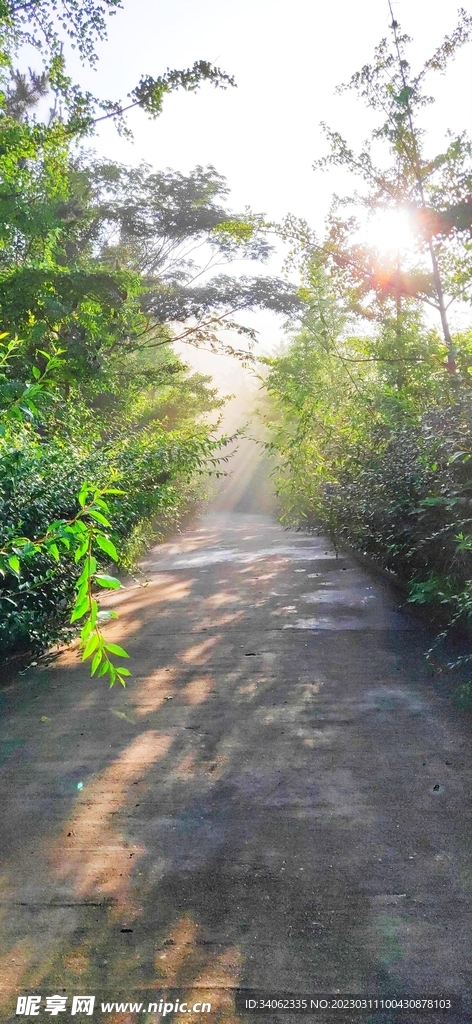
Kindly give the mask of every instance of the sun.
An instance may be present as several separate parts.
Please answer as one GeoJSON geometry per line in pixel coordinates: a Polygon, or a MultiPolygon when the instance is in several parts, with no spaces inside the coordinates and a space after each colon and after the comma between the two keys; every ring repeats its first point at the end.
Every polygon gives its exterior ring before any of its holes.
{"type": "Polygon", "coordinates": [[[366,227],[366,237],[368,244],[374,247],[381,253],[403,253],[412,249],[415,243],[415,238],[412,228],[410,215],[404,210],[383,210],[376,212],[369,217],[366,227]]]}

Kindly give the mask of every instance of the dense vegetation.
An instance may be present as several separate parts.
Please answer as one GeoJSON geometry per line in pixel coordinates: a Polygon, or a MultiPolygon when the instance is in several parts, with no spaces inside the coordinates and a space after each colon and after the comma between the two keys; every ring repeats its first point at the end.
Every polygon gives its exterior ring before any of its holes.
{"type": "Polygon", "coordinates": [[[445,71],[447,63],[471,37],[471,18],[462,12],[459,23],[417,75],[409,68],[407,39],[393,20],[391,42],[382,40],[372,65],[365,66],[348,84],[377,116],[377,125],[361,152],[354,152],[339,134],[326,128],[330,154],[315,166],[343,165],[359,178],[360,188],[353,197],[334,198],[324,238],[317,237],[307,224],[290,216],[278,230],[290,247],[290,261],[302,272],[301,294],[308,306],[301,326],[276,357],[267,359],[263,377],[270,399],[267,417],[271,449],[278,456],[276,478],[285,522],[326,527],[335,543],[346,542],[367,553],[410,584],[410,600],[442,607],[448,621],[470,624],[472,609],[472,333],[468,328],[454,334],[450,327],[450,307],[455,301],[466,324],[472,296],[472,149],[466,134],[448,138],[443,153],[427,154],[421,123],[421,109],[433,100],[423,92],[426,75],[445,71]],[[390,246],[367,245],[365,225],[375,222],[393,236],[390,246]],[[408,217],[411,236],[407,243],[401,236],[402,217],[408,217]]]}
{"type": "Polygon", "coordinates": [[[114,0],[103,3],[35,0],[25,5],[8,0],[0,5],[0,417],[0,644],[3,657],[19,649],[36,652],[79,627],[84,658],[92,657],[92,672],[123,682],[127,673],[121,648],[106,643],[100,622],[112,613],[100,612],[95,591],[121,585],[107,570],[111,562],[127,565],[152,530],[162,533],[198,496],[200,477],[224,458],[225,439],[216,437],[209,416],[222,405],[209,378],[191,372],[172,347],[175,339],[212,348],[220,345],[218,330],[224,326],[227,351],[246,351],[254,336],[237,318],[239,310],[265,308],[293,315],[301,305],[293,287],[260,275],[234,278],[224,269],[235,258],[262,262],[270,253],[265,222],[257,215],[228,211],[226,184],[213,168],[197,167],[191,175],[120,166],[87,153],[84,144],[102,118],[114,118],[120,131],[127,132],[125,109],[139,105],[153,118],[159,114],[165,94],[176,88],[193,90],[206,81],[221,87],[234,84],[226,74],[202,60],[186,71],[169,71],[155,79],[144,77],[126,102],[102,100],[84,92],[66,76],[62,31],[86,60],[95,60],[94,42],[105,35],[107,13],[120,5],[114,0]],[[43,71],[22,73],[14,63],[26,47],[42,56],[43,71]]]}
{"type": "Polygon", "coordinates": [[[373,60],[347,83],[378,119],[371,137],[358,153],[336,132],[325,127],[330,152],[315,167],[344,166],[360,179],[355,195],[334,198],[323,238],[291,216],[275,229],[289,249],[288,266],[299,271],[301,287],[261,274],[259,265],[271,254],[270,225],[249,210],[236,214],[227,207],[228,186],[213,167],[198,167],[190,174],[113,164],[85,148],[99,121],[110,118],[127,135],[126,110],[137,106],[156,119],[167,93],[177,88],[193,91],[206,82],[224,88],[235,85],[227,74],[205,61],[152,78],[145,75],[125,101],[96,98],[66,76],[63,38],[93,63],[96,40],[106,35],[106,17],[119,7],[117,0],[71,2],[35,0],[25,5],[6,0],[0,5],[0,643],[3,657],[18,649],[35,653],[79,629],[83,658],[92,658],[91,672],[124,682],[123,650],[105,639],[97,589],[119,587],[109,565],[129,565],[151,534],[175,522],[200,494],[200,480],[225,457],[225,438],[216,438],[212,418],[222,404],[209,378],[191,372],[172,347],[177,340],[246,358],[255,336],[237,317],[244,310],[266,309],[283,313],[293,330],[278,356],[263,360],[271,450],[279,457],[276,479],[285,522],[327,528],[334,543],[349,542],[410,583],[410,600],[441,607],[449,622],[471,623],[472,603],[472,330],[452,331],[449,310],[455,302],[465,325],[472,295],[472,146],[465,133],[448,137],[442,153],[427,154],[420,112],[433,100],[424,90],[427,75],[441,72],[472,35],[472,19],[462,11],[457,26],[417,74],[408,64],[408,39],[392,19],[391,41],[382,40],[373,60]],[[26,48],[42,58],[42,71],[20,71],[15,64],[26,48]],[[366,227],[378,218],[391,245],[368,244],[366,227]],[[232,277],[229,266],[235,257],[256,265],[256,274],[232,277]],[[407,216],[410,239],[400,233],[407,216]]]}

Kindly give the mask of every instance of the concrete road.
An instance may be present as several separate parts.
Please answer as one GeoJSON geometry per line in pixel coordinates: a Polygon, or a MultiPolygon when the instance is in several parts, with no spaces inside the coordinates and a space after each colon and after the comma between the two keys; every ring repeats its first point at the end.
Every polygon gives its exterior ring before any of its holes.
{"type": "MultiPolygon", "coordinates": [[[[467,725],[429,678],[423,654],[428,639],[417,622],[398,609],[396,595],[348,557],[336,558],[323,539],[283,530],[268,514],[217,511],[174,540],[151,551],[145,565],[149,585],[130,583],[114,600],[121,617],[108,634],[128,647],[134,676],[125,691],[91,680],[71,650],[48,669],[35,668],[2,689],[1,844],[2,1021],[14,1020],[17,995],[42,995],[39,1020],[47,1020],[45,997],[67,996],[67,1009],[57,1019],[69,1019],[73,995],[96,995],[95,1021],[162,1020],[157,1013],[99,1011],[100,1000],[149,1000],[170,988],[212,997],[211,1023],[236,1021],[231,988],[238,985],[278,992],[369,992],[379,996],[430,993],[463,996],[462,1010],[446,1017],[432,1012],[427,1021],[468,1021],[465,998],[471,989],[470,741],[467,725]]],[[[393,1021],[393,1017],[340,1012],[333,1017],[318,1013],[318,1021],[393,1021]]],[[[245,1018],[249,1021],[303,1019],[277,1012],[245,1018]]],[[[407,1012],[402,1021],[424,1020],[407,1012]]]]}

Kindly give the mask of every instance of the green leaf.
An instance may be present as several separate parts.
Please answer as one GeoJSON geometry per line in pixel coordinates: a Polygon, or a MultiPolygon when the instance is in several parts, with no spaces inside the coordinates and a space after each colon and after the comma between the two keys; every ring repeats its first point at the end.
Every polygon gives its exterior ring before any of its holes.
{"type": "Polygon", "coordinates": [[[92,599],[91,604],[90,619],[94,627],[97,620],[99,610],[98,607],[98,602],[94,599],[92,599]]]}
{"type": "Polygon", "coordinates": [[[82,541],[80,541],[78,546],[75,552],[74,559],[76,563],[85,555],[88,550],[89,544],[89,538],[85,537],[82,541]]]}
{"type": "Polygon", "coordinates": [[[106,501],[101,498],[95,496],[94,501],[94,506],[96,506],[107,512],[109,512],[109,506],[106,501]]]}
{"type": "Polygon", "coordinates": [[[76,537],[82,534],[89,534],[90,528],[89,524],[85,524],[81,519],[77,519],[76,521],[70,524],[65,524],[64,528],[67,533],[74,537],[76,537]]]}
{"type": "Polygon", "coordinates": [[[75,606],[77,606],[85,601],[88,601],[89,597],[89,592],[88,583],[84,582],[77,590],[75,600],[75,606]]]}
{"type": "Polygon", "coordinates": [[[80,637],[82,641],[86,641],[90,635],[92,631],[93,627],[90,619],[88,619],[82,629],[80,633],[80,637]]]}
{"type": "Polygon", "coordinates": [[[87,498],[90,488],[88,484],[84,483],[81,488],[78,495],[78,500],[79,504],[82,508],[85,506],[87,498]]]}
{"type": "Polygon", "coordinates": [[[15,575],[19,576],[20,572],[20,561],[17,555],[10,555],[7,560],[9,566],[15,575]]]}
{"type": "Polygon", "coordinates": [[[87,599],[78,604],[74,608],[70,620],[71,625],[75,621],[83,617],[89,610],[89,603],[87,599]]]}
{"type": "Polygon", "coordinates": [[[82,655],[82,662],[89,658],[99,645],[101,639],[98,633],[94,632],[90,637],[86,645],[82,655]]]}
{"type": "Polygon", "coordinates": [[[97,568],[97,559],[93,556],[87,556],[84,561],[83,568],[82,572],[77,581],[77,585],[86,584],[89,579],[95,572],[97,568]]]}
{"type": "Polygon", "coordinates": [[[106,651],[120,657],[129,658],[129,655],[123,648],[116,644],[112,643],[106,643],[105,646],[106,651]]]}
{"type": "Polygon", "coordinates": [[[103,514],[94,508],[90,508],[92,509],[87,510],[87,514],[95,520],[102,525],[106,527],[110,527],[111,523],[107,520],[103,514]]]}
{"type": "Polygon", "coordinates": [[[94,577],[94,582],[98,584],[100,587],[112,589],[120,589],[122,585],[120,581],[113,577],[105,574],[96,574],[94,577]]]}
{"type": "Polygon", "coordinates": [[[41,376],[41,373],[37,366],[32,366],[31,370],[33,377],[37,380],[39,380],[41,376]]]}
{"type": "Polygon", "coordinates": [[[117,668],[117,671],[120,676],[124,676],[128,677],[131,676],[131,671],[126,668],[121,666],[117,668]]]}
{"type": "Polygon", "coordinates": [[[119,557],[114,544],[106,537],[102,534],[97,534],[95,539],[99,547],[107,554],[111,557],[114,562],[119,562],[119,557]]]}
{"type": "Polygon", "coordinates": [[[25,540],[22,544],[21,548],[16,547],[15,549],[22,558],[26,558],[31,555],[36,553],[41,550],[40,545],[34,543],[30,541],[25,540]]]}
{"type": "Polygon", "coordinates": [[[33,420],[33,416],[31,410],[28,405],[24,404],[18,404],[18,409],[23,413],[27,420],[31,421],[33,420]]]}
{"type": "Polygon", "coordinates": [[[100,650],[95,653],[92,663],[91,668],[91,676],[94,676],[95,673],[100,664],[102,657],[102,651],[100,650]]]}

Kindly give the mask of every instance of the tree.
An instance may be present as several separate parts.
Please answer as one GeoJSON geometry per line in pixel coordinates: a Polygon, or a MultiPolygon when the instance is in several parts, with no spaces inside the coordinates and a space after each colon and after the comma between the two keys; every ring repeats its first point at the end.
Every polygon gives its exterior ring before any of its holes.
{"type": "MultiPolygon", "coordinates": [[[[422,92],[426,73],[445,70],[447,62],[470,37],[472,19],[462,11],[458,25],[417,75],[411,72],[406,56],[407,39],[392,16],[392,45],[383,40],[376,52],[375,61],[353,76],[348,86],[379,116],[379,124],[358,154],[339,134],[326,129],[332,152],[315,166],[343,165],[361,178],[361,192],[342,199],[335,197],[324,237],[318,237],[304,220],[287,217],[279,230],[290,247],[288,261],[302,272],[300,292],[305,304],[301,330],[297,330],[277,356],[265,360],[267,444],[276,459],[274,475],[286,522],[327,530],[335,547],[343,541],[365,553],[410,585],[410,601],[430,604],[443,638],[458,621],[469,628],[472,620],[471,500],[472,416],[470,394],[472,367],[472,338],[470,330],[451,336],[447,306],[455,299],[470,298],[472,182],[471,145],[465,134],[449,139],[444,152],[429,158],[419,118],[423,106],[433,100],[422,92]],[[415,247],[385,254],[364,241],[359,213],[407,212],[416,235],[415,247]],[[432,306],[439,315],[441,331],[433,328],[425,313],[432,306]]],[[[472,685],[469,681],[460,695],[470,703],[472,685]]],[[[467,657],[457,660],[456,667],[472,659],[467,657]]]]}
{"type": "Polygon", "coordinates": [[[350,200],[336,201],[325,250],[336,266],[350,273],[361,298],[370,292],[386,296],[390,294],[400,305],[402,297],[419,299],[437,309],[447,350],[447,367],[451,374],[456,374],[456,354],[447,316],[449,302],[464,293],[464,255],[444,245],[438,225],[454,209],[462,215],[472,187],[472,171],[470,167],[470,145],[464,135],[450,141],[445,151],[432,158],[425,153],[425,135],[419,123],[420,111],[434,100],[424,92],[424,82],[430,72],[444,72],[450,59],[471,39],[472,17],[461,9],[457,27],[442,43],[417,74],[412,72],[407,56],[408,36],[402,33],[392,13],[391,45],[384,38],[377,49],[374,62],[355,74],[347,85],[339,88],[352,90],[382,119],[360,152],[354,152],[340,135],[324,126],[331,148],[331,155],[316,162],[315,167],[345,166],[364,181],[364,192],[351,200],[370,212],[380,210],[408,211],[416,231],[418,263],[402,266],[396,261],[387,268],[379,265],[374,253],[368,260],[361,246],[349,246],[349,237],[356,225],[337,215],[340,205],[347,205],[350,200]],[[387,167],[382,152],[386,146],[388,157],[387,167]],[[426,256],[432,269],[427,273],[426,256]]]}
{"type": "Polygon", "coordinates": [[[236,318],[241,311],[255,308],[270,309],[294,320],[302,305],[294,287],[273,277],[232,277],[227,274],[210,275],[218,267],[228,267],[234,259],[263,262],[271,251],[263,218],[246,211],[241,214],[231,213],[223,202],[228,190],[225,182],[213,168],[197,168],[187,177],[176,172],[152,172],[149,167],[130,168],[85,158],[70,165],[53,148],[22,167],[10,161],[9,193],[5,191],[0,229],[3,234],[0,261],[0,299],[3,329],[24,338],[23,358],[32,363],[37,347],[61,346],[68,355],[62,371],[69,379],[93,374],[114,354],[166,346],[172,338],[196,345],[236,352],[246,359],[256,333],[236,318]],[[222,328],[246,339],[246,348],[238,349],[229,341],[221,341],[222,328]]]}
{"type": "Polygon", "coordinates": [[[61,52],[63,35],[69,38],[73,47],[77,49],[82,59],[94,64],[97,59],[95,48],[96,41],[106,39],[107,31],[106,17],[112,15],[122,7],[121,0],[51,0],[1,0],[0,17],[6,42],[10,50],[18,50],[23,44],[30,44],[47,57],[61,52]]]}
{"type": "MultiPolygon", "coordinates": [[[[165,324],[172,324],[174,339],[216,350],[236,351],[231,343],[223,343],[220,332],[224,330],[245,337],[250,346],[256,337],[255,332],[234,318],[244,310],[269,309],[293,320],[302,308],[295,287],[273,277],[235,277],[224,274],[210,275],[217,267],[228,267],[234,260],[264,263],[273,251],[263,217],[247,209],[241,213],[230,212],[224,203],[228,190],[225,179],[212,167],[197,167],[187,176],[175,171],[153,172],[146,164],[134,169],[99,160],[88,163],[85,153],[77,165],[70,207],[72,220],[76,215],[76,229],[67,242],[69,258],[90,255],[107,272],[139,274],[144,287],[138,303],[144,318],[134,333],[127,333],[121,343],[131,349],[153,347],[167,343],[161,332],[165,324]]],[[[237,350],[244,359],[247,349],[237,350]]]]}
{"type": "Polygon", "coordinates": [[[64,39],[68,39],[72,48],[77,49],[83,63],[95,64],[98,58],[95,47],[97,41],[107,39],[107,18],[121,8],[121,0],[28,0],[18,3],[13,0],[0,0],[0,107],[8,107],[8,100],[16,99],[15,115],[26,119],[28,111],[44,94],[44,84],[48,84],[55,99],[47,120],[50,127],[56,120],[65,126],[65,138],[72,138],[93,133],[97,122],[112,118],[121,132],[131,136],[124,114],[138,106],[154,119],[161,114],[164,95],[178,89],[195,92],[205,80],[220,88],[235,85],[234,79],[206,60],[197,60],[191,68],[182,70],[170,69],[156,78],[145,74],[128,96],[128,101],[100,99],[85,91],[67,75],[64,54],[64,39]],[[25,44],[32,46],[41,56],[43,67],[42,74],[30,70],[28,75],[14,69],[14,61],[25,44]]]}
{"type": "Polygon", "coordinates": [[[205,60],[185,70],[169,70],[156,78],[144,74],[125,102],[104,100],[84,91],[67,76],[62,43],[66,35],[85,60],[95,62],[95,42],[106,35],[106,16],[119,6],[118,0],[28,0],[24,3],[0,0],[0,309],[3,329],[0,341],[0,637],[4,648],[20,642],[37,651],[63,635],[65,621],[79,627],[83,659],[92,658],[92,672],[122,683],[130,672],[112,659],[127,657],[122,649],[105,641],[100,624],[110,613],[100,613],[94,587],[116,588],[121,584],[107,572],[107,562],[124,558],[126,545],[158,515],[161,522],[171,522],[195,492],[195,476],[218,465],[225,439],[216,439],[203,415],[220,404],[205,378],[190,374],[169,350],[170,329],[158,324],[163,347],[147,362],[112,350],[143,327],[145,315],[137,299],[143,289],[142,274],[131,262],[121,269],[103,262],[94,244],[80,248],[80,230],[93,219],[72,188],[71,146],[92,133],[100,120],[111,118],[126,133],[125,111],[138,106],[152,118],[159,117],[165,95],[177,89],[195,91],[205,80],[223,89],[235,81],[205,60]],[[43,70],[25,72],[14,66],[24,43],[34,46],[42,58],[43,70]],[[48,114],[38,104],[49,92],[54,100],[48,114]],[[178,393],[186,392],[178,412],[178,393]],[[121,416],[112,422],[118,406],[121,416]]]}

